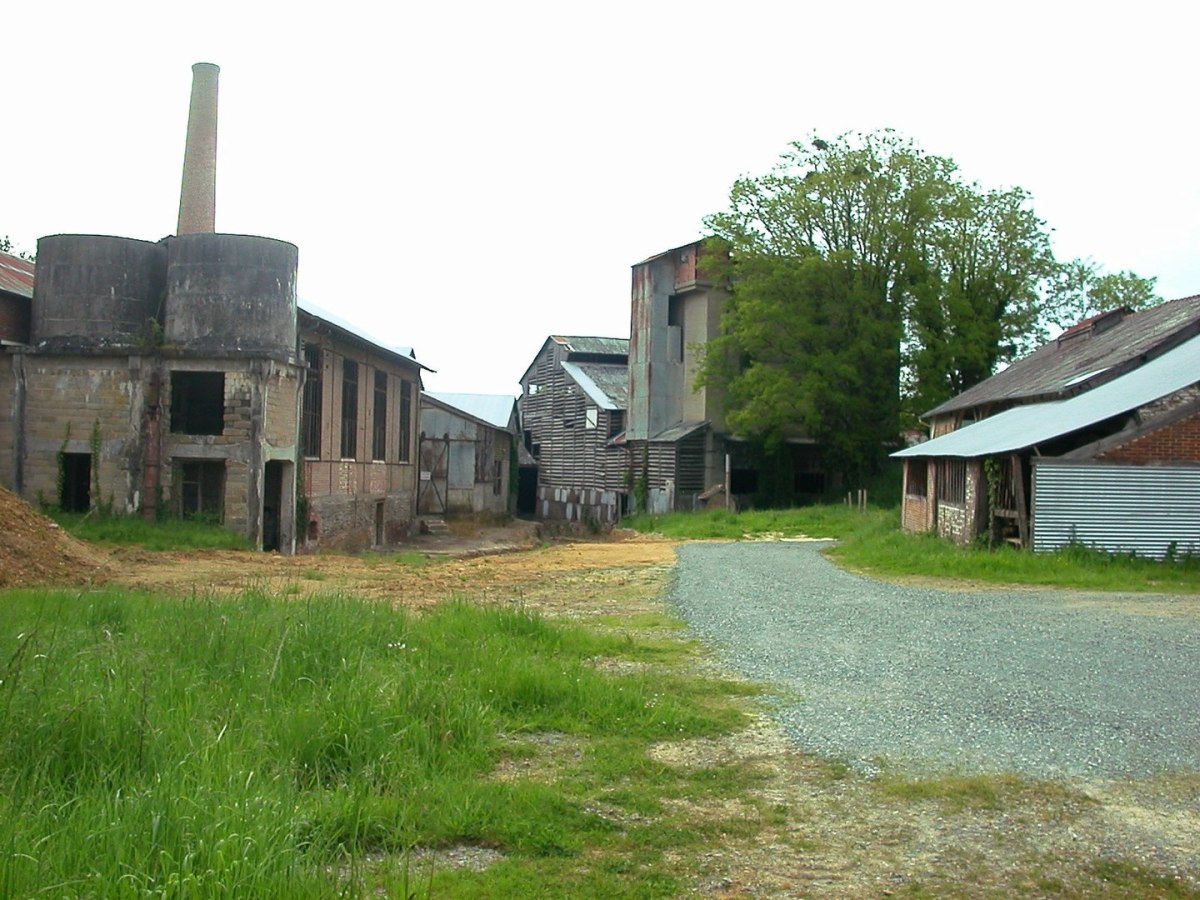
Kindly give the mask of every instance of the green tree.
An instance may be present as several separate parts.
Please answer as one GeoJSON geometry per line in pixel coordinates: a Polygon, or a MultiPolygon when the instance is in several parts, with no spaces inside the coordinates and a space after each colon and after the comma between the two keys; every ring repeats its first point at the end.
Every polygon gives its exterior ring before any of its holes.
{"type": "Polygon", "coordinates": [[[1047,299],[1045,319],[1062,330],[1084,319],[1115,309],[1124,307],[1134,310],[1143,309],[1161,302],[1162,298],[1155,292],[1156,278],[1139,276],[1129,270],[1105,274],[1099,265],[1091,258],[1074,260],[1060,266],[1055,283],[1047,299]]]}
{"type": "MultiPolygon", "coordinates": [[[[797,431],[823,442],[830,468],[850,478],[870,475],[904,422],[992,374],[998,365],[1029,352],[1046,339],[1063,304],[1064,269],[1054,258],[1045,224],[1033,211],[1028,193],[1018,188],[991,190],[962,180],[952,159],[927,154],[910,140],[890,130],[793,143],[769,174],[736,180],[728,208],[706,218],[731,293],[720,338],[709,342],[701,381],[727,390],[726,417],[731,428],[770,445],[797,431]]],[[[1153,282],[1124,273],[1089,280],[1089,302],[1113,302],[1110,297],[1152,296],[1153,282]]]]}
{"type": "Polygon", "coordinates": [[[992,375],[997,365],[1028,353],[1048,337],[1041,296],[1058,272],[1044,224],[1032,211],[1028,194],[1019,188],[989,191],[956,182],[945,196],[923,251],[926,264],[920,276],[910,281],[906,309],[904,392],[911,418],[992,375]]]}
{"type": "MultiPolygon", "coordinates": [[[[11,239],[7,234],[0,237],[0,252],[4,252],[12,254],[14,253],[15,246],[11,239]]],[[[35,254],[25,251],[16,251],[15,255],[31,262],[35,260],[35,254]]]]}

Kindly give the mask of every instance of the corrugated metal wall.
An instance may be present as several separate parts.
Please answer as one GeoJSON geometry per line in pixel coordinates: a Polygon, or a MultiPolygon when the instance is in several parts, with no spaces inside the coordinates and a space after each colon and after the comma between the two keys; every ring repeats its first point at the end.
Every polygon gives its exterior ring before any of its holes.
{"type": "Polygon", "coordinates": [[[1068,463],[1058,460],[1033,460],[1033,550],[1052,551],[1073,542],[1114,553],[1134,552],[1141,556],[1162,559],[1173,544],[1177,554],[1200,553],[1200,467],[1180,466],[1128,466],[1068,463]]]}

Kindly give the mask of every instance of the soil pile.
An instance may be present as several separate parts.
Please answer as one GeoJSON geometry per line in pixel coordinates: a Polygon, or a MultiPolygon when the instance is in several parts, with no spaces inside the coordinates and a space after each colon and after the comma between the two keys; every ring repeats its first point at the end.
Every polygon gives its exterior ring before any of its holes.
{"type": "Polygon", "coordinates": [[[105,579],[109,573],[109,564],[106,556],[63,531],[57,524],[35,511],[24,501],[6,489],[0,487],[0,588],[48,585],[81,584],[105,579]]]}

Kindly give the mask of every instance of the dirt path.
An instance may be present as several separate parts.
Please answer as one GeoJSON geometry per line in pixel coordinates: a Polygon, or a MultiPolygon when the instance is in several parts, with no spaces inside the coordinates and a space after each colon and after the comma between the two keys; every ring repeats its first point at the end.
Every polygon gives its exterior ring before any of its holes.
{"type": "Polygon", "coordinates": [[[482,554],[480,541],[417,543],[401,554],[284,556],[236,551],[197,551],[158,553],[136,550],[113,551],[117,582],[132,588],[174,594],[210,591],[226,594],[262,589],[300,597],[321,593],[346,593],[374,600],[386,600],[412,608],[422,608],[455,596],[469,596],[490,601],[520,602],[551,615],[570,617],[593,615],[615,605],[608,595],[624,581],[641,582],[647,577],[645,570],[674,564],[674,542],[625,534],[616,540],[543,544],[526,548],[500,542],[485,542],[482,554]],[[420,564],[418,555],[432,545],[437,553],[420,564]]]}

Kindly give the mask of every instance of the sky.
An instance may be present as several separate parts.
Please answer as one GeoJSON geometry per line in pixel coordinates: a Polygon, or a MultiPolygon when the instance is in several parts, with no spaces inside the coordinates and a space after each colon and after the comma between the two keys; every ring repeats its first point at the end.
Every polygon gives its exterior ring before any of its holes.
{"type": "Polygon", "coordinates": [[[349,322],[379,344],[413,346],[431,390],[510,394],[549,334],[628,336],[631,264],[704,235],[703,216],[724,209],[735,178],[767,173],[792,141],[888,127],[957,162],[963,177],[987,188],[1024,187],[1052,233],[1058,258],[1091,257],[1106,270],[1155,276],[1164,299],[1200,293],[1200,181],[1195,174],[1200,118],[1195,114],[1194,23],[1184,4],[949,3],[661,2],[612,2],[268,3],[59,2],[44,0],[4,11],[0,72],[6,96],[0,232],[28,251],[43,234],[96,233],[156,240],[175,231],[192,63],[220,65],[217,231],[275,237],[299,246],[299,296],[349,322]]]}

